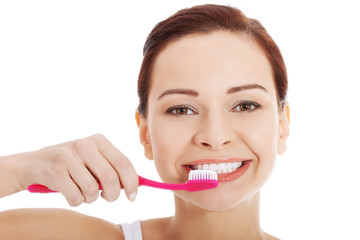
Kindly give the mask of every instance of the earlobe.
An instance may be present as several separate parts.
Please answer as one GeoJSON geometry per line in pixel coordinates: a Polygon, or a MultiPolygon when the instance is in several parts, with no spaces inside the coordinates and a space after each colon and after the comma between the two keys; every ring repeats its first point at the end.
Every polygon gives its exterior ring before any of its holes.
{"type": "Polygon", "coordinates": [[[287,102],[285,102],[280,113],[279,123],[279,127],[278,146],[278,154],[283,154],[286,150],[286,142],[289,135],[289,131],[290,115],[290,110],[289,106],[287,102]]]}
{"type": "Polygon", "coordinates": [[[144,148],[144,151],[145,157],[149,159],[149,160],[153,160],[152,146],[147,121],[145,118],[141,117],[138,111],[136,111],[135,118],[139,129],[139,133],[140,141],[144,148]]]}

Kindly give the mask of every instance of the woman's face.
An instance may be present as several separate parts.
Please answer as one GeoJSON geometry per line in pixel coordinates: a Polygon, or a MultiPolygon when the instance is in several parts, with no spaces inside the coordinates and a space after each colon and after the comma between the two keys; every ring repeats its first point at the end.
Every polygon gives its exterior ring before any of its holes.
{"type": "Polygon", "coordinates": [[[270,176],[275,163],[276,154],[284,152],[286,138],[288,134],[288,121],[285,113],[278,110],[277,97],[271,67],[262,51],[250,40],[237,34],[225,31],[217,31],[212,33],[186,36],[169,44],[158,56],[154,65],[151,80],[151,87],[148,100],[148,117],[140,119],[140,136],[147,157],[154,160],[159,174],[164,182],[175,183],[185,183],[188,179],[188,173],[191,169],[208,168],[218,171],[219,186],[215,189],[198,192],[179,191],[174,193],[182,199],[206,209],[223,210],[231,208],[251,197],[257,192],[270,176]]]}

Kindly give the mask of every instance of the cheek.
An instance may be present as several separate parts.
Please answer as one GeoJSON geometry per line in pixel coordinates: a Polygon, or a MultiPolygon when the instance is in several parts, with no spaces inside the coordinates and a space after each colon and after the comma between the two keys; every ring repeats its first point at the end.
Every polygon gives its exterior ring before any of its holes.
{"type": "Polygon", "coordinates": [[[270,154],[271,156],[276,155],[277,147],[277,139],[278,125],[274,117],[275,116],[271,116],[260,119],[253,120],[250,126],[250,130],[247,134],[247,139],[249,139],[249,143],[252,147],[255,153],[256,153],[262,157],[266,156],[270,154]]]}
{"type": "Polygon", "coordinates": [[[270,175],[274,166],[277,153],[278,123],[278,118],[276,114],[269,112],[262,117],[252,120],[246,133],[247,143],[252,152],[256,155],[257,159],[257,166],[256,170],[258,175],[263,179],[267,179],[270,175]]]}
{"type": "Polygon", "coordinates": [[[176,167],[179,160],[183,153],[186,148],[188,136],[186,134],[191,130],[185,129],[179,126],[174,126],[169,120],[165,121],[158,117],[156,121],[149,126],[152,146],[153,156],[158,173],[162,180],[168,182],[176,182],[181,180],[171,178],[178,176],[176,167]]]}

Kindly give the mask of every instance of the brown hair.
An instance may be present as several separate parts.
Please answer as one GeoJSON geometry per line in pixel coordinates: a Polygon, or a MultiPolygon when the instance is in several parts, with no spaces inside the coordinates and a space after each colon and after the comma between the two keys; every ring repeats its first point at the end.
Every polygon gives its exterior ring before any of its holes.
{"type": "Polygon", "coordinates": [[[252,40],[262,49],[272,67],[275,84],[277,92],[279,107],[285,101],[288,84],[285,64],[279,48],[259,21],[246,17],[241,11],[236,8],[227,6],[207,4],[181,10],[155,26],[148,36],[144,46],[143,53],[144,58],[141,67],[138,80],[138,90],[139,102],[138,111],[144,117],[146,117],[148,101],[148,97],[150,86],[152,68],[157,56],[170,42],[190,34],[209,33],[218,30],[223,30],[240,33],[252,40]]]}

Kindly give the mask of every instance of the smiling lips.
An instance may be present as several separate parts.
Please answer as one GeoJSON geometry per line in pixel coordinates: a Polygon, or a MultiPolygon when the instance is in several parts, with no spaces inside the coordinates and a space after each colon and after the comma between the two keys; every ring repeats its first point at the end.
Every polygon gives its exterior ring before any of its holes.
{"type": "Polygon", "coordinates": [[[209,160],[201,160],[193,162],[192,163],[187,165],[190,169],[195,170],[212,170],[218,173],[218,181],[221,182],[225,182],[232,181],[240,177],[245,174],[251,163],[251,160],[235,159],[231,159],[224,161],[217,160],[211,159],[207,159],[209,160]]]}

